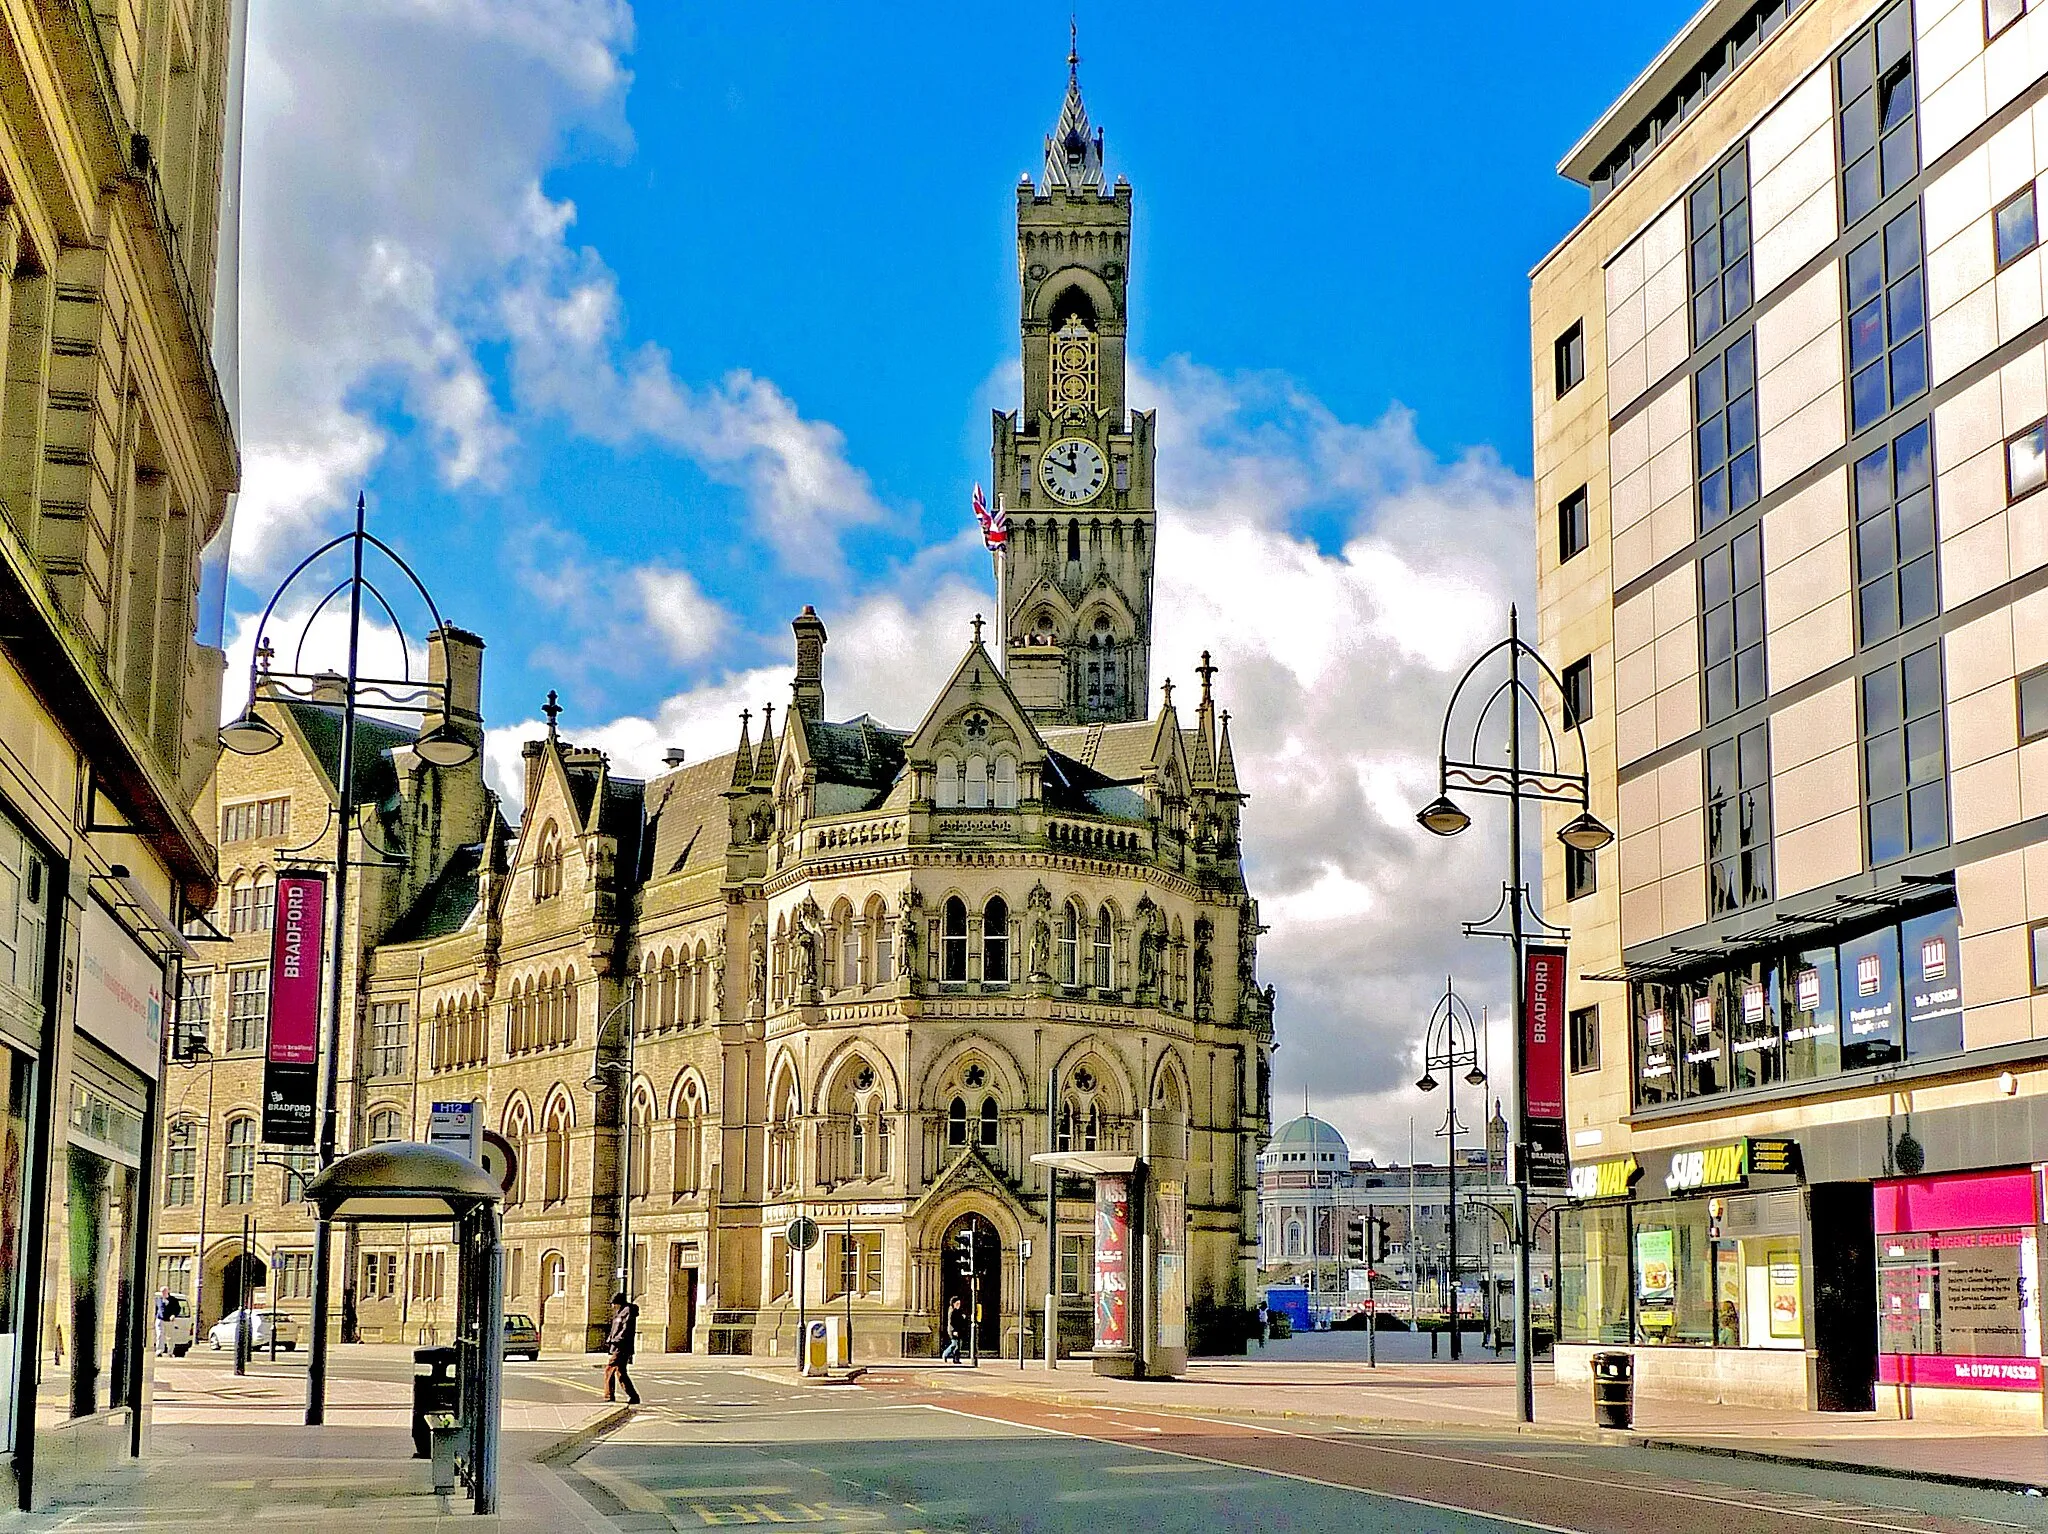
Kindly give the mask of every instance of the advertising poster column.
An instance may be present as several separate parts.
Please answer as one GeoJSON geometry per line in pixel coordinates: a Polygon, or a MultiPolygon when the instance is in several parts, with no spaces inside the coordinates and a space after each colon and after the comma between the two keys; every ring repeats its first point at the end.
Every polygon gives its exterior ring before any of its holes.
{"type": "Polygon", "coordinates": [[[323,874],[281,874],[276,883],[269,1027],[263,1086],[261,1139],[272,1144],[305,1147],[314,1146],[324,912],[326,885],[323,874]]]}
{"type": "Polygon", "coordinates": [[[1153,1347],[1148,1376],[1173,1377],[1185,1370],[1187,1355],[1186,1204],[1185,1183],[1161,1178],[1154,1185],[1153,1205],[1155,1217],[1152,1225],[1156,1272],[1151,1301],[1153,1347]]]}
{"type": "Polygon", "coordinates": [[[1095,1304],[1094,1348],[1100,1373],[1104,1355],[1124,1355],[1126,1367],[1135,1345],[1131,1327],[1131,1178],[1121,1174],[1098,1174],[1095,1179],[1094,1264],[1095,1304]]]}

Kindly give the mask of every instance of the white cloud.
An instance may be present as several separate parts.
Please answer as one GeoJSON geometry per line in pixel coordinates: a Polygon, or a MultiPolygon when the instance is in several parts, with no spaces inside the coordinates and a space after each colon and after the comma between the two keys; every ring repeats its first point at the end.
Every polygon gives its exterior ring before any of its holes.
{"type": "Polygon", "coordinates": [[[546,412],[603,441],[649,440],[675,449],[746,494],[757,532],[793,567],[830,568],[840,527],[880,519],[881,508],[832,424],[807,418],[773,382],[740,371],[700,388],[676,379],[658,347],[628,349],[614,279],[597,252],[572,244],[575,208],[541,187],[571,138],[624,145],[632,9],[618,0],[254,0],[246,116],[242,309],[244,487],[233,550],[237,572],[257,580],[309,543],[371,477],[394,435],[418,433],[446,485],[497,485],[525,412],[546,412]],[[512,395],[501,398],[481,357],[505,347],[512,395]]]}
{"type": "Polygon", "coordinates": [[[634,571],[634,582],[648,623],[663,640],[672,659],[681,662],[695,661],[710,651],[721,637],[726,623],[725,611],[705,596],[695,579],[687,571],[650,566],[634,571]]]}

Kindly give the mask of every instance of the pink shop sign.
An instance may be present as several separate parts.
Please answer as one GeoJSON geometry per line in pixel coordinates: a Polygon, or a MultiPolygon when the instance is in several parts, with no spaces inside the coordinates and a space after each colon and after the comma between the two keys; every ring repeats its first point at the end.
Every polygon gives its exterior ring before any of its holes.
{"type": "Polygon", "coordinates": [[[2018,1357],[1996,1358],[1923,1354],[1914,1355],[1880,1354],[1879,1378],[1882,1383],[1942,1387],[2026,1391],[2041,1388],[2041,1359],[2018,1357]]]}

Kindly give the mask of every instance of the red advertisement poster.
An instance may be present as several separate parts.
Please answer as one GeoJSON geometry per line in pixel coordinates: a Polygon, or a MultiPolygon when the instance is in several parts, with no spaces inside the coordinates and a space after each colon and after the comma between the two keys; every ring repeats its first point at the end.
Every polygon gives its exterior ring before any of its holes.
{"type": "Polygon", "coordinates": [[[1127,1349],[1133,1345],[1130,1330],[1130,1189],[1127,1177],[1099,1174],[1096,1179],[1094,1262],[1095,1276],[1095,1346],[1100,1349],[1127,1349]]]}
{"type": "Polygon", "coordinates": [[[1523,1087],[1524,1112],[1530,1121],[1563,1121],[1565,1116],[1565,949],[1533,946],[1527,950],[1524,998],[1524,1041],[1526,1078],[1523,1087]]]}
{"type": "Polygon", "coordinates": [[[314,1144],[314,1105],[319,1043],[325,891],[325,877],[318,874],[288,874],[278,877],[273,927],[269,1024],[263,1096],[262,1140],[275,1144],[307,1146],[314,1144]]]}

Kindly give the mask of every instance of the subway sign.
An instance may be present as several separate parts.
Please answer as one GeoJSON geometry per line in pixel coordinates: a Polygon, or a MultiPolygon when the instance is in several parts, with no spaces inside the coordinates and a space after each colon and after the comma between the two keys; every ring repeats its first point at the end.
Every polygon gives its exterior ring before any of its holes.
{"type": "Polygon", "coordinates": [[[1666,1189],[1672,1193],[1745,1186],[1751,1174],[1767,1176],[1798,1175],[1797,1142],[1787,1138],[1746,1139],[1673,1153],[1665,1180],[1666,1189]]]}
{"type": "Polygon", "coordinates": [[[1633,1182],[1642,1169],[1632,1155],[1571,1167],[1567,1194],[1574,1200],[1618,1198],[1629,1196],[1633,1182]]]}

